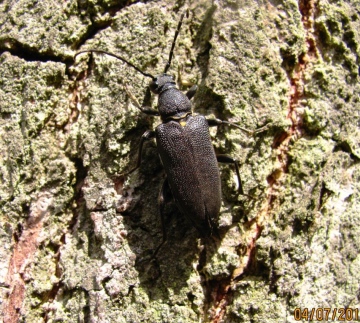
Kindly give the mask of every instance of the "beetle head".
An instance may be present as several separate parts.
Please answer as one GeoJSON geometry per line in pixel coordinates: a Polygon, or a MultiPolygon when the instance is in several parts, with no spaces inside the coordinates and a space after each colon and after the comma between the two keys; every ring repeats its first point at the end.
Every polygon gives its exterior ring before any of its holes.
{"type": "Polygon", "coordinates": [[[171,87],[175,86],[176,83],[175,82],[174,77],[168,74],[163,74],[156,77],[154,77],[149,86],[151,91],[156,94],[160,94],[162,91],[171,87]]]}

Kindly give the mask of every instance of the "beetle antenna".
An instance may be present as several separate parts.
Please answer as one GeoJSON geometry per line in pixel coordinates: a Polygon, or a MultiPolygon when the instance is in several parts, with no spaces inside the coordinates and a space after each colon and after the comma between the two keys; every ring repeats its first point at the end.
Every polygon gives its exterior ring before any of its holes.
{"type": "Polygon", "coordinates": [[[173,55],[173,53],[176,41],[177,38],[181,28],[183,19],[185,14],[185,11],[181,16],[180,20],[178,24],[177,29],[175,33],[174,39],[172,43],[171,50],[170,50],[168,62],[167,61],[164,71],[164,75],[167,72],[171,64],[172,59],[173,55]]]}
{"type": "Polygon", "coordinates": [[[89,50],[84,50],[76,53],[74,57],[74,59],[79,55],[83,53],[88,53],[86,52],[105,54],[114,57],[118,59],[127,64],[143,75],[151,78],[152,78],[154,81],[155,77],[149,73],[144,72],[139,68],[134,65],[125,59],[120,56],[116,55],[112,53],[101,50],[96,50],[93,49],[89,50]]]}

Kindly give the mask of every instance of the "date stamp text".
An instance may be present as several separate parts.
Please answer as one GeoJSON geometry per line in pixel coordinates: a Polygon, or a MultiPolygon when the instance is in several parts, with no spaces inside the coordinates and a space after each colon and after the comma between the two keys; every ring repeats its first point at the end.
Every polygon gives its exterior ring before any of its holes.
{"type": "Polygon", "coordinates": [[[295,308],[294,313],[294,317],[295,321],[303,321],[301,320],[310,321],[340,321],[347,322],[356,320],[359,320],[359,308],[323,308],[319,308],[295,308]]]}

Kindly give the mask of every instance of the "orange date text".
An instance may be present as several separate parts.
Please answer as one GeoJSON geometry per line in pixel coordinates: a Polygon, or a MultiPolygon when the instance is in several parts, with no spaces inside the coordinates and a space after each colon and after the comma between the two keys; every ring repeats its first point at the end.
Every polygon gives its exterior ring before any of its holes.
{"type": "Polygon", "coordinates": [[[347,322],[357,320],[359,320],[359,308],[331,308],[321,307],[319,308],[295,308],[294,313],[294,317],[295,321],[340,321],[347,322]]]}

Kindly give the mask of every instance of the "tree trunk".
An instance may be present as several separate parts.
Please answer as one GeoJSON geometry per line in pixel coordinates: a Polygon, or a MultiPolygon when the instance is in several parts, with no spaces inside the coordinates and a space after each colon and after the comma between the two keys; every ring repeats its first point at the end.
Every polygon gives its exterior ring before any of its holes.
{"type": "Polygon", "coordinates": [[[359,1],[291,0],[160,1],[143,3],[132,1],[56,1],[6,0],[1,2],[0,62],[1,140],[0,296],[3,322],[290,322],[316,320],[338,320],[359,321],[360,239],[360,184],[359,19],[360,5],[359,1]],[[192,104],[195,113],[230,121],[250,130],[257,130],[253,135],[227,125],[210,130],[216,152],[230,155],[240,161],[244,196],[238,194],[235,172],[231,166],[221,166],[223,202],[219,218],[219,236],[204,240],[171,202],[165,208],[165,224],[168,240],[153,260],[151,255],[163,238],[157,200],[164,173],[154,142],[145,143],[141,167],[130,175],[122,175],[135,166],[141,134],[159,124],[159,118],[146,116],[137,109],[134,100],[155,107],[156,99],[150,98],[147,88],[149,80],[130,66],[110,56],[85,53],[73,58],[78,50],[101,49],[121,56],[145,72],[157,75],[163,73],[179,18],[186,11],[169,72],[176,76],[179,89],[185,91],[195,83],[199,87],[192,104]]]}

